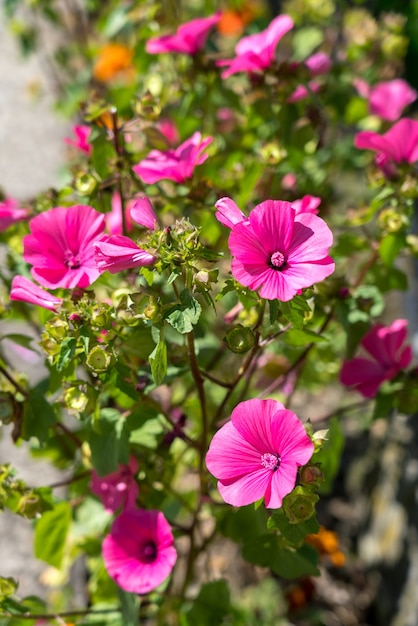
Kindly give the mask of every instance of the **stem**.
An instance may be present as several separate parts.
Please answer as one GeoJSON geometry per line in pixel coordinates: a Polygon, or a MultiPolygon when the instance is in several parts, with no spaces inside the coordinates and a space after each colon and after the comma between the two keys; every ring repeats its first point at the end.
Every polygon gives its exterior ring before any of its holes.
{"type": "Polygon", "coordinates": [[[357,278],[354,282],[352,286],[355,288],[359,286],[362,282],[370,268],[372,267],[379,256],[378,250],[374,250],[371,256],[361,269],[357,278]]]}
{"type": "Polygon", "coordinates": [[[53,613],[36,614],[25,612],[27,613],[12,613],[10,612],[0,613],[0,619],[14,618],[19,620],[23,619],[30,620],[44,619],[47,620],[58,619],[64,617],[80,616],[100,614],[121,613],[120,609],[99,609],[95,610],[85,609],[79,609],[77,610],[53,613]]]}
{"type": "Polygon", "coordinates": [[[14,379],[0,363],[0,374],[2,374],[15,388],[26,400],[30,397],[27,391],[22,388],[20,384],[15,381],[14,379]]]}
{"type": "Polygon", "coordinates": [[[62,431],[76,446],[77,448],[81,448],[82,445],[82,441],[78,438],[76,434],[69,429],[63,424],[60,422],[55,423],[55,428],[62,431]]]}
{"type": "Polygon", "coordinates": [[[123,148],[120,142],[120,136],[118,122],[117,109],[113,106],[110,111],[112,121],[113,139],[114,146],[117,157],[117,161],[116,163],[118,171],[117,185],[121,203],[122,223],[122,230],[123,234],[126,234],[125,202],[123,188],[123,181],[122,177],[123,171],[123,164],[122,160],[123,154],[123,148]]]}
{"type": "Polygon", "coordinates": [[[70,477],[61,481],[56,482],[49,485],[46,486],[52,489],[69,485],[73,483],[83,479],[91,474],[91,471],[86,471],[78,475],[70,477]]]}

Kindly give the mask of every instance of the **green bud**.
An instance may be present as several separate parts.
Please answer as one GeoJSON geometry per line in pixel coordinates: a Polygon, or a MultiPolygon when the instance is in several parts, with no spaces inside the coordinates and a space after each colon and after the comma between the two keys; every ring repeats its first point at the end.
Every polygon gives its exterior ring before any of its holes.
{"type": "Polygon", "coordinates": [[[104,305],[100,305],[92,311],[91,318],[92,324],[96,327],[102,328],[108,326],[108,308],[104,305]]]}
{"type": "Polygon", "coordinates": [[[310,464],[301,468],[300,473],[300,481],[302,485],[306,485],[317,486],[321,484],[324,479],[324,475],[320,468],[318,464],[310,464]]]}
{"type": "Polygon", "coordinates": [[[67,408],[71,410],[75,411],[79,413],[85,411],[88,403],[89,399],[88,395],[78,387],[70,387],[65,393],[64,397],[67,408]]]}
{"type": "Polygon", "coordinates": [[[157,99],[150,93],[152,92],[147,92],[141,99],[136,101],[135,106],[135,112],[141,117],[149,121],[154,121],[158,119],[161,113],[161,106],[157,99]]]}
{"type": "Polygon", "coordinates": [[[43,508],[41,498],[37,495],[33,491],[22,496],[19,501],[17,506],[16,513],[17,513],[28,519],[33,519],[37,517],[41,513],[43,508]]]}
{"type": "Polygon", "coordinates": [[[315,512],[315,504],[320,499],[318,495],[305,491],[304,487],[298,486],[289,494],[283,499],[283,508],[284,512],[288,518],[290,523],[295,524],[303,522],[311,518],[315,512]]]}
{"type": "Polygon", "coordinates": [[[45,329],[47,334],[53,339],[57,342],[61,342],[67,335],[68,331],[68,323],[64,320],[57,318],[45,324],[45,329]]]}
{"type": "Polygon", "coordinates": [[[225,340],[229,349],[233,352],[238,354],[242,354],[247,352],[254,346],[255,340],[254,335],[251,329],[240,324],[238,324],[233,328],[229,330],[226,335],[225,340]]]}
{"type": "Polygon", "coordinates": [[[92,174],[88,173],[81,173],[75,178],[74,185],[76,190],[79,194],[83,196],[87,196],[93,193],[97,186],[98,182],[92,174]]]}
{"type": "Polygon", "coordinates": [[[388,233],[396,233],[405,228],[409,225],[409,221],[406,215],[403,215],[393,209],[389,208],[383,211],[382,211],[378,218],[378,223],[381,228],[388,233]]]}
{"type": "Polygon", "coordinates": [[[97,373],[101,373],[106,371],[109,367],[111,362],[111,356],[106,352],[104,348],[100,346],[95,346],[89,353],[86,360],[87,366],[92,370],[97,373]]]}
{"type": "Polygon", "coordinates": [[[145,308],[143,312],[144,316],[148,319],[156,322],[160,315],[160,308],[157,301],[154,297],[151,296],[148,304],[145,308]]]}
{"type": "Polygon", "coordinates": [[[19,583],[14,579],[10,577],[4,578],[6,577],[0,577],[0,600],[6,597],[13,595],[16,591],[19,583]]]}

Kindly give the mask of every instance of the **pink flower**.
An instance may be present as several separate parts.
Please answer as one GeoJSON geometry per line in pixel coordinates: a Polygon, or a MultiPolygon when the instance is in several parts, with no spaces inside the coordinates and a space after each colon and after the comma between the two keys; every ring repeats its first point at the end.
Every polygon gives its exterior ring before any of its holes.
{"type": "Polygon", "coordinates": [[[314,446],[297,416],[285,408],[282,403],[271,399],[266,400],[252,399],[240,403],[233,411],[230,420],[213,437],[206,459],[207,468],[218,480],[218,490],[226,503],[236,506],[244,506],[255,502],[264,497],[266,508],[279,508],[282,504],[282,499],[294,489],[298,467],[307,463],[313,454],[314,446]]]}
{"type": "Polygon", "coordinates": [[[90,486],[91,491],[101,499],[103,505],[108,512],[115,512],[121,507],[125,510],[135,508],[137,498],[139,491],[138,486],[134,478],[134,476],[138,470],[138,463],[135,457],[131,456],[128,465],[120,465],[118,470],[105,476],[101,477],[93,470],[90,486]]]}
{"type": "Polygon", "coordinates": [[[271,300],[289,301],[301,288],[309,287],[333,273],[335,265],[328,252],[333,240],[332,234],[326,223],[315,215],[305,212],[298,214],[289,202],[272,200],[267,200],[255,207],[251,212],[248,218],[238,221],[238,207],[229,199],[223,199],[221,221],[224,225],[228,220],[231,225],[231,233],[229,237],[229,247],[233,256],[232,273],[236,280],[253,290],[258,290],[261,297],[271,300]]]}
{"type": "Polygon", "coordinates": [[[217,210],[215,216],[220,223],[229,228],[232,228],[236,224],[241,222],[247,220],[247,218],[232,199],[227,197],[224,197],[216,201],[215,206],[217,210]]]}
{"type": "MultiPolygon", "coordinates": [[[[106,229],[113,235],[123,235],[122,210],[122,203],[120,194],[117,192],[112,193],[111,206],[111,211],[105,215],[106,229]]],[[[128,201],[125,211],[125,224],[128,232],[132,230],[132,224],[130,216],[129,203],[128,201]]]]}
{"type": "Polygon", "coordinates": [[[120,235],[114,235],[110,236],[104,236],[101,240],[97,240],[93,243],[94,255],[96,262],[100,272],[108,271],[113,274],[128,269],[150,265],[155,262],[156,257],[144,250],[140,248],[128,237],[120,235]]]}
{"type": "Polygon", "coordinates": [[[311,213],[317,215],[318,213],[318,207],[321,202],[321,198],[313,196],[307,195],[302,198],[303,199],[298,199],[291,202],[291,206],[296,212],[296,214],[305,213],[311,213]]]}
{"type": "Polygon", "coordinates": [[[145,197],[136,198],[132,203],[130,207],[130,215],[133,220],[140,225],[150,230],[155,230],[157,223],[157,217],[150,201],[147,197],[143,196],[145,197]]]}
{"type": "Polygon", "coordinates": [[[156,149],[151,151],[148,156],[133,167],[133,171],[147,184],[152,184],[163,179],[167,179],[172,180],[178,183],[183,183],[187,179],[192,177],[196,165],[200,165],[206,160],[208,155],[203,153],[206,147],[213,141],[213,137],[208,137],[203,140],[200,132],[195,132],[190,138],[180,145],[175,150],[161,151],[156,149]]]}
{"type": "Polygon", "coordinates": [[[175,564],[177,557],[170,525],[162,513],[156,510],[131,509],[121,513],[115,520],[112,525],[110,534],[104,539],[102,549],[105,566],[109,574],[121,588],[129,592],[140,594],[148,593],[160,585],[170,574],[175,564]]]}
{"type": "Polygon", "coordinates": [[[160,119],[156,126],[157,128],[164,137],[170,146],[176,146],[180,142],[180,138],[178,130],[174,122],[168,118],[160,119]]]}
{"type": "Polygon", "coordinates": [[[418,160],[418,121],[408,118],[402,118],[396,123],[383,135],[372,131],[362,131],[355,136],[355,147],[362,149],[368,149],[377,151],[377,158],[382,159],[386,163],[387,161],[397,163],[407,162],[411,164],[418,160]]]}
{"type": "Polygon", "coordinates": [[[15,199],[11,198],[7,198],[0,202],[0,232],[2,232],[9,228],[12,224],[25,219],[28,217],[28,213],[26,209],[19,208],[19,204],[15,199]]]}
{"type": "Polygon", "coordinates": [[[72,129],[76,139],[74,139],[67,137],[64,138],[64,142],[75,147],[79,150],[86,153],[88,155],[90,155],[92,151],[92,145],[87,141],[91,133],[91,128],[86,125],[74,125],[72,129]]]}
{"type": "Polygon", "coordinates": [[[372,87],[364,81],[360,79],[355,79],[354,84],[360,96],[368,99],[370,112],[385,120],[394,121],[400,117],[404,108],[416,100],[418,94],[407,82],[402,79],[396,79],[389,81],[379,83],[372,87]]]}
{"type": "Polygon", "coordinates": [[[260,33],[247,36],[241,39],[235,47],[236,57],[232,59],[218,61],[216,65],[228,68],[221,73],[222,78],[226,78],[233,74],[241,72],[253,73],[256,72],[262,72],[272,64],[275,59],[275,51],[278,43],[286,33],[292,29],[294,25],[293,20],[287,15],[280,15],[274,19],[266,29],[260,33]]]}
{"type": "Polygon", "coordinates": [[[40,306],[51,311],[56,311],[59,306],[62,302],[62,299],[49,293],[25,277],[17,275],[13,278],[11,286],[10,299],[16,301],[20,301],[40,306]]]}
{"type": "Polygon", "coordinates": [[[412,360],[412,351],[410,346],[403,347],[407,334],[407,321],[403,319],[397,319],[390,326],[376,325],[363,337],[361,344],[372,358],[356,357],[344,363],[340,375],[340,379],[343,384],[354,388],[367,398],[372,398],[376,395],[381,384],[385,381],[393,379],[399,371],[406,368],[412,360]]]}
{"type": "Polygon", "coordinates": [[[104,215],[85,205],[76,205],[69,207],[55,207],[33,218],[30,222],[31,233],[23,238],[24,249],[23,256],[26,262],[32,265],[31,274],[43,286],[54,289],[59,287],[70,289],[75,287],[86,288],[96,280],[100,274],[94,259],[93,242],[103,235],[105,224],[104,215]]]}
{"type": "Polygon", "coordinates": [[[310,92],[317,93],[320,89],[321,85],[317,81],[313,80],[308,82],[308,88],[304,85],[298,85],[292,93],[287,99],[287,103],[294,103],[309,97],[310,92]]]}
{"type": "Polygon", "coordinates": [[[194,55],[204,47],[210,31],[221,18],[221,12],[219,11],[215,14],[205,18],[200,18],[194,19],[179,26],[174,35],[166,35],[148,40],[146,44],[146,50],[149,54],[168,53],[170,52],[194,55]]]}
{"type": "Polygon", "coordinates": [[[304,63],[309,70],[312,76],[315,76],[328,73],[332,66],[332,62],[328,54],[324,52],[317,52],[305,60],[304,63]]]}

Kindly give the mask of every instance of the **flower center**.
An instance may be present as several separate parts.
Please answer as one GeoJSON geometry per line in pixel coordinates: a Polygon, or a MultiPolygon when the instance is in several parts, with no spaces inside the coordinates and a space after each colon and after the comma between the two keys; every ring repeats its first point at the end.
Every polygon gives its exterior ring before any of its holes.
{"type": "Polygon", "coordinates": [[[81,261],[78,256],[78,255],[74,254],[70,251],[66,251],[64,255],[64,263],[68,269],[78,269],[81,265],[81,261]]]}
{"type": "Polygon", "coordinates": [[[261,457],[261,464],[264,468],[272,470],[273,472],[277,470],[279,468],[281,461],[280,455],[276,454],[268,453],[264,453],[261,457]]]}
{"type": "Polygon", "coordinates": [[[279,271],[283,269],[286,263],[285,257],[283,253],[279,251],[276,251],[271,255],[269,265],[272,269],[276,270],[280,270],[279,271]]]}
{"type": "Polygon", "coordinates": [[[150,540],[143,543],[140,548],[139,553],[139,558],[142,562],[147,564],[151,563],[155,561],[157,557],[157,547],[154,541],[150,540]]]}

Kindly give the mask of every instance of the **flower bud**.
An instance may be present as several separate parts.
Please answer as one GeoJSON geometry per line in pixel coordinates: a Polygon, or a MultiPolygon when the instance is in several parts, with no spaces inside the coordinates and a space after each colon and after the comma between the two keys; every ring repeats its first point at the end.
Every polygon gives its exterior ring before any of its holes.
{"type": "Polygon", "coordinates": [[[229,330],[226,335],[225,340],[229,349],[233,352],[238,354],[242,354],[247,352],[254,346],[255,340],[254,335],[251,329],[240,324],[238,324],[233,328],[229,330]]]}
{"type": "Polygon", "coordinates": [[[66,337],[68,330],[68,326],[67,322],[61,319],[57,318],[45,324],[45,329],[47,334],[53,339],[58,342],[60,342],[66,337]]]}
{"type": "Polygon", "coordinates": [[[101,373],[106,371],[109,367],[111,362],[111,356],[107,353],[106,353],[105,349],[100,346],[95,346],[89,353],[86,360],[87,366],[92,370],[97,373],[101,373]]]}
{"type": "Polygon", "coordinates": [[[74,185],[76,190],[79,194],[83,196],[87,196],[93,193],[97,186],[98,182],[92,174],[88,173],[81,173],[75,178],[74,185]]]}
{"type": "Polygon", "coordinates": [[[83,391],[77,387],[70,387],[65,393],[64,397],[65,403],[68,409],[75,411],[79,413],[85,411],[88,403],[89,399],[88,395],[83,391]]]}
{"type": "Polygon", "coordinates": [[[43,508],[41,499],[38,495],[32,492],[26,494],[21,497],[18,503],[16,512],[24,517],[28,519],[34,519],[41,513],[43,508]]]}
{"type": "Polygon", "coordinates": [[[301,468],[300,473],[300,481],[302,485],[310,485],[317,486],[322,483],[324,479],[324,475],[318,464],[309,464],[301,468]]]}
{"type": "Polygon", "coordinates": [[[315,494],[307,492],[305,490],[302,486],[298,486],[289,494],[283,499],[283,508],[284,512],[288,518],[290,523],[294,524],[303,522],[312,517],[315,512],[315,503],[319,500],[319,496],[315,494]]]}

